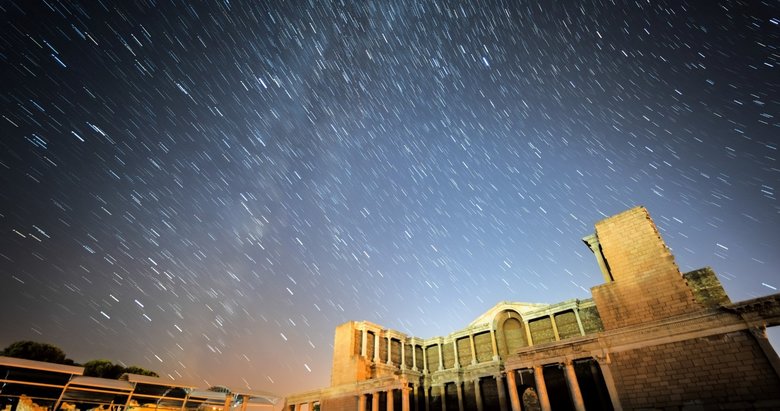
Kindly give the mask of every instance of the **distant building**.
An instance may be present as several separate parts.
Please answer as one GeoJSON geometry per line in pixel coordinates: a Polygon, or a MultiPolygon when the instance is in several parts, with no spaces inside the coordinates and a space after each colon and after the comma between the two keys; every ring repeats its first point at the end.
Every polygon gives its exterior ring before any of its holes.
{"type": "Polygon", "coordinates": [[[285,410],[457,411],[596,410],[647,410],[780,409],[780,360],[766,338],[766,327],[780,324],[780,293],[732,304],[713,271],[707,267],[682,275],[645,208],[638,207],[596,223],[594,234],[583,239],[598,261],[606,283],[592,288],[592,299],[564,301],[555,305],[501,302],[463,329],[446,336],[422,339],[366,322],[349,322],[336,327],[331,387],[286,397],[285,410]]]}

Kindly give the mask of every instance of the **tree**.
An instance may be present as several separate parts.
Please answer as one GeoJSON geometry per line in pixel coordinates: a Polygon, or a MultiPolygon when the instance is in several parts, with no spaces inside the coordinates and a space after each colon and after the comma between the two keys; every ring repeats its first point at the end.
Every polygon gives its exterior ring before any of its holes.
{"type": "Polygon", "coordinates": [[[11,344],[2,351],[2,355],[12,357],[38,361],[70,365],[74,365],[73,360],[67,358],[63,350],[51,344],[31,341],[18,341],[11,344]]]}
{"type": "Polygon", "coordinates": [[[124,367],[118,364],[115,364],[108,360],[102,359],[92,360],[84,364],[84,370],[83,375],[87,376],[112,379],[118,379],[124,372],[124,367]]]}
{"type": "Polygon", "coordinates": [[[124,373],[136,374],[141,375],[156,377],[160,377],[159,376],[156,372],[145,369],[140,367],[135,366],[131,366],[124,369],[124,373]]]}

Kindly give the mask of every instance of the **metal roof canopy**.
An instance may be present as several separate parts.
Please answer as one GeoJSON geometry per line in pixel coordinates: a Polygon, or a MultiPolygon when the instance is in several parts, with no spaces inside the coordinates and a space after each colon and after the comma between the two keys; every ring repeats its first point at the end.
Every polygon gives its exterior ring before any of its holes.
{"type": "Polygon", "coordinates": [[[24,395],[41,405],[53,405],[52,409],[56,411],[64,402],[86,403],[100,405],[122,406],[126,409],[131,406],[153,405],[157,408],[197,409],[202,406],[222,407],[240,404],[242,410],[251,405],[272,405],[279,401],[279,397],[265,392],[246,390],[228,393],[197,389],[192,386],[149,376],[134,374],[125,374],[118,380],[83,376],[83,367],[56,364],[8,357],[0,356],[0,399],[18,398],[24,395]]]}

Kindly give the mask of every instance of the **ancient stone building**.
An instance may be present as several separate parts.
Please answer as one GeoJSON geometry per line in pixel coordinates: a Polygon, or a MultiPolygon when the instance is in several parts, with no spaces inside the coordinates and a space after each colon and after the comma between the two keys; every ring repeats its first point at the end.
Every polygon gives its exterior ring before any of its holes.
{"type": "Polygon", "coordinates": [[[293,395],[286,398],[286,410],[360,411],[571,410],[639,410],[780,409],[780,360],[765,336],[766,327],[780,324],[780,294],[732,304],[712,269],[705,268],[682,275],[646,210],[638,207],[596,223],[595,233],[583,239],[598,261],[606,283],[592,288],[592,299],[564,301],[555,305],[501,302],[463,329],[443,337],[417,338],[367,322],[348,322],[336,328],[331,387],[293,395]]]}

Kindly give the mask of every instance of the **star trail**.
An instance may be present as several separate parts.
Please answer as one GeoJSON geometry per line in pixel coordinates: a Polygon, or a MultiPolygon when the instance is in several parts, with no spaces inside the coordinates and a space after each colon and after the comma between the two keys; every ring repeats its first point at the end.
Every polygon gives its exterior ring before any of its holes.
{"type": "Polygon", "coordinates": [[[780,99],[780,7],[775,1],[462,1],[133,1],[3,1],[0,41],[2,80],[0,131],[0,346],[25,338],[57,345],[76,361],[104,358],[157,371],[162,377],[204,386],[219,384],[284,393],[328,385],[333,327],[347,320],[367,320],[420,337],[443,335],[462,327],[499,301],[553,302],[590,297],[589,288],[602,282],[596,261],[581,241],[600,219],[636,205],[646,205],[683,271],[712,265],[733,301],[774,293],[779,285],[780,208],[777,200],[780,99]]]}

